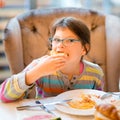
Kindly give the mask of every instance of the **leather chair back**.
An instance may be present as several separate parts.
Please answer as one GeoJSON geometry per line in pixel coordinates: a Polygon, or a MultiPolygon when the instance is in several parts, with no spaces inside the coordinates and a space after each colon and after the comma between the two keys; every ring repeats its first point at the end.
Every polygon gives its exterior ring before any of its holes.
{"type": "Polygon", "coordinates": [[[16,16],[10,20],[5,29],[4,34],[4,42],[5,52],[9,63],[10,69],[13,74],[17,73],[23,70],[33,59],[38,58],[48,53],[50,49],[48,42],[48,38],[50,33],[49,30],[50,27],[52,22],[59,18],[67,16],[73,16],[79,19],[83,20],[83,22],[87,25],[90,30],[91,34],[91,49],[89,53],[85,58],[86,59],[101,66],[104,72],[105,76],[105,86],[104,90],[107,91],[119,91],[120,66],[120,18],[111,15],[107,15],[94,11],[85,9],[77,8],[52,8],[48,9],[41,9],[31,10],[20,15],[16,16]]]}

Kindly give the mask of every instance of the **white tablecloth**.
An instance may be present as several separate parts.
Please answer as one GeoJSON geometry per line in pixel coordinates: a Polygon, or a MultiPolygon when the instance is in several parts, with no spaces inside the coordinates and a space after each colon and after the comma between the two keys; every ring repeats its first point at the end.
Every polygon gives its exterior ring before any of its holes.
{"type": "MultiPolygon", "coordinates": [[[[24,118],[28,118],[26,117],[30,118],[28,117],[38,115],[42,115],[44,114],[49,115],[49,114],[45,112],[38,107],[38,108],[33,109],[29,110],[25,110],[19,111],[15,108],[18,106],[23,105],[31,105],[29,104],[34,105],[35,103],[35,99],[23,99],[25,100],[18,101],[11,103],[4,103],[0,102],[0,120],[28,120],[24,118]]],[[[63,119],[61,120],[84,120],[82,119],[87,120],[94,120],[93,117],[94,116],[88,116],[84,117],[80,116],[71,115],[63,113],[55,109],[51,108],[50,108],[56,115],[56,116],[60,117],[59,116],[63,119]]],[[[44,101],[50,101],[54,98],[47,98],[49,99],[45,99],[44,101]]],[[[46,120],[48,119],[43,119],[46,120]]]]}
{"type": "MultiPolygon", "coordinates": [[[[33,108],[30,110],[25,110],[19,111],[15,108],[18,106],[25,105],[34,105],[36,104],[35,101],[40,99],[22,99],[24,100],[15,101],[17,102],[8,103],[4,103],[0,102],[0,120],[31,120],[26,118],[28,118],[34,116],[46,115],[50,115],[50,114],[44,111],[39,107],[33,109],[33,108]]],[[[63,112],[61,112],[58,110],[53,107],[55,106],[49,106],[49,109],[57,116],[62,118],[62,120],[94,120],[94,116],[89,116],[85,115],[87,116],[73,115],[67,114],[63,112]]],[[[39,100],[43,103],[46,103],[54,101],[56,99],[53,97],[49,97],[51,98],[41,99],[39,100]]],[[[120,112],[120,100],[118,100],[117,106],[120,112]]],[[[48,119],[40,119],[43,120],[50,120],[48,119]]],[[[37,120],[36,118],[35,120],[37,120]]]]}

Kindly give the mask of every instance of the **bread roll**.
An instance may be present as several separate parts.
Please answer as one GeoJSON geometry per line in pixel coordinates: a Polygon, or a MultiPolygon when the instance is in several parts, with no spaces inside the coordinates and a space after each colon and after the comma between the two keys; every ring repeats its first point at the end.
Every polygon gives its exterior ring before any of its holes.
{"type": "Polygon", "coordinates": [[[95,107],[96,109],[94,117],[95,117],[95,120],[120,120],[120,117],[117,110],[115,106],[111,104],[100,104],[95,107]]]}

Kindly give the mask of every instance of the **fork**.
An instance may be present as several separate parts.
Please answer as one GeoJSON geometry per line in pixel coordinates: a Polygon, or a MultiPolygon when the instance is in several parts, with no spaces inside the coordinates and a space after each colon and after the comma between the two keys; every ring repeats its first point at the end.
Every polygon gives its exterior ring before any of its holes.
{"type": "Polygon", "coordinates": [[[48,105],[52,105],[65,103],[72,100],[73,99],[66,99],[58,101],[47,103],[41,104],[41,102],[37,100],[37,101],[34,102],[38,105],[28,105],[20,106],[16,107],[18,111],[19,110],[24,110],[30,108],[36,107],[40,107],[44,105],[44,106],[48,105]]]}

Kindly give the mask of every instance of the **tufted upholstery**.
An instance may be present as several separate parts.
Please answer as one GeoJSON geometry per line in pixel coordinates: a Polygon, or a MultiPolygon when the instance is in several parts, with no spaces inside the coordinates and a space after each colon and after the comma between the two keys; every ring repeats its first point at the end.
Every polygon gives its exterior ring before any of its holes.
{"type": "Polygon", "coordinates": [[[65,16],[73,16],[83,20],[85,23],[89,28],[91,32],[91,50],[87,56],[84,58],[92,62],[99,64],[102,68],[105,74],[105,86],[104,90],[107,91],[119,91],[120,66],[120,18],[114,16],[108,15],[85,9],[77,8],[52,8],[50,9],[40,9],[32,10],[17,16],[10,20],[5,29],[4,34],[4,44],[6,55],[8,59],[11,72],[13,73],[17,73],[23,70],[33,59],[38,58],[48,53],[49,49],[48,39],[49,35],[49,29],[52,22],[56,19],[65,16]]]}

